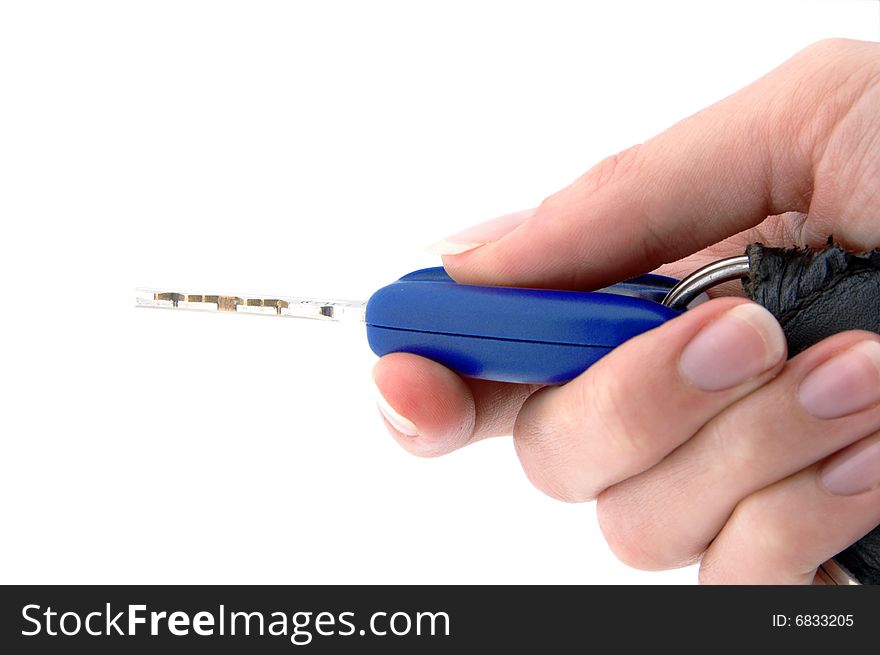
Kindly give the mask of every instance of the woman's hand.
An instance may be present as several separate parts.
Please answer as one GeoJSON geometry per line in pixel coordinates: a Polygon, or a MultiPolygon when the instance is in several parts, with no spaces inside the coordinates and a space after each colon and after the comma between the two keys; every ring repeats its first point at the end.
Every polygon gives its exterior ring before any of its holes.
{"type": "MultiPolygon", "coordinates": [[[[597,499],[600,525],[614,553],[637,568],[660,569],[701,561],[700,580],[717,583],[810,583],[820,564],[880,524],[880,335],[862,332],[836,334],[787,362],[784,334],[768,311],[742,298],[724,297],[711,300],[654,330],[628,341],[566,385],[542,388],[461,378],[433,361],[406,354],[392,354],[379,360],[374,373],[390,433],[411,453],[437,456],[485,437],[511,434],[527,477],[544,493],[571,502],[597,499]]],[[[880,44],[836,40],[817,43],[742,91],[683,121],[653,139],[606,160],[535,209],[515,214],[460,232],[437,245],[449,274],[464,283],[589,290],[653,269],[679,276],[719,257],[741,253],[747,243],[822,246],[831,234],[837,242],[857,251],[880,247],[880,44]]]]}

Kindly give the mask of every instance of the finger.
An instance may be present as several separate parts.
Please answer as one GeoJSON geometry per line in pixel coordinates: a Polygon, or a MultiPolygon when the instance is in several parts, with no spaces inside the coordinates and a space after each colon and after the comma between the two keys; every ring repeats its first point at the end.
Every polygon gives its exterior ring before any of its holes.
{"type": "Polygon", "coordinates": [[[709,301],[660,326],[621,345],[567,385],[540,390],[524,404],[514,428],[514,438],[520,460],[531,481],[546,494],[569,501],[590,500],[606,487],[652,467],[718,413],[770,379],[784,363],[786,352],[785,338],[776,320],[764,308],[743,299],[725,298],[709,301]]]}
{"type": "Polygon", "coordinates": [[[880,521],[880,432],[837,453],[822,465],[816,465],[752,494],[738,504],[730,519],[704,555],[700,568],[700,582],[715,584],[810,584],[814,579],[817,567],[872,530],[880,521]]]}
{"type": "Polygon", "coordinates": [[[695,562],[726,523],[740,500],[771,484],[809,466],[857,440],[880,429],[880,335],[866,332],[850,332],[832,336],[789,361],[783,371],[773,380],[721,413],[687,442],[652,469],[608,489],[599,498],[597,512],[602,530],[616,555],[631,566],[647,569],[669,568],[695,562]]]}
{"type": "Polygon", "coordinates": [[[381,358],[374,368],[373,377],[378,390],[378,403],[389,431],[403,447],[414,454],[429,456],[444,454],[485,437],[511,434],[517,412],[525,400],[537,386],[513,384],[463,378],[434,361],[411,354],[395,353],[381,358]]]}
{"type": "Polygon", "coordinates": [[[880,156],[869,146],[880,138],[880,127],[868,110],[880,100],[880,90],[861,102],[877,75],[878,44],[834,40],[813,46],[745,89],[676,125],[647,142],[605,160],[567,188],[545,200],[535,212],[520,213],[448,238],[439,249],[448,272],[459,281],[468,283],[584,289],[593,288],[658,267],[760,223],[770,214],[810,212],[808,241],[818,246],[831,234],[846,245],[867,249],[877,244],[874,214],[880,191],[870,180],[880,173],[880,156]]]}
{"type": "MultiPolygon", "coordinates": [[[[666,264],[651,272],[676,278],[683,278],[698,269],[724,258],[743,254],[749,244],[757,243],[770,244],[785,244],[798,247],[805,247],[809,245],[805,239],[804,226],[808,215],[796,212],[790,212],[784,215],[770,216],[760,224],[711,245],[682,259],[666,264]]],[[[711,296],[744,295],[741,280],[736,280],[717,285],[706,292],[711,296]]]]}

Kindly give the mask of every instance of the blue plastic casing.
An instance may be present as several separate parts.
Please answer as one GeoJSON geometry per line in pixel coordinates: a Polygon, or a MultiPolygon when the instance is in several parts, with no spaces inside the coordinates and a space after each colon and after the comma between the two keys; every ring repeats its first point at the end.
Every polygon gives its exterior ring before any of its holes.
{"type": "Polygon", "coordinates": [[[380,356],[394,352],[414,353],[434,360],[465,376],[502,381],[539,384],[561,383],[575,377],[612,349],[630,338],[655,327],[680,314],[659,302],[676,281],[662,276],[644,275],[597,292],[583,292],[461,285],[451,279],[442,268],[431,268],[414,272],[379,290],[368,301],[366,312],[367,335],[371,349],[380,356]]]}

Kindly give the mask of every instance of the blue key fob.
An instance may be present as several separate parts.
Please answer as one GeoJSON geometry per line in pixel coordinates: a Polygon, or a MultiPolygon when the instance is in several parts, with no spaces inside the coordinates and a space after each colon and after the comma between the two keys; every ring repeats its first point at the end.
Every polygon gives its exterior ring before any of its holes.
{"type": "Polygon", "coordinates": [[[644,275],[598,291],[584,292],[480,286],[458,284],[441,268],[430,268],[411,273],[374,293],[367,303],[366,314],[367,335],[370,347],[379,356],[395,352],[407,352],[430,358],[465,376],[518,383],[555,384],[572,379],[614,348],[632,337],[658,326],[681,313],[659,302],[678,281],[658,275],[644,275]]]}

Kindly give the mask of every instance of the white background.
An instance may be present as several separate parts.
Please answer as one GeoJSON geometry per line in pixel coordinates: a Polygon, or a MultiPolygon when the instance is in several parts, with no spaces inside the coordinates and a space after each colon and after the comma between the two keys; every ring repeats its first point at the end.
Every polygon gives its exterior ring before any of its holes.
{"type": "Polygon", "coordinates": [[[422,2],[42,2],[0,2],[0,275],[2,340],[0,494],[0,581],[21,583],[694,582],[695,569],[653,574],[627,569],[606,550],[591,505],[569,506],[544,498],[525,481],[508,438],[491,440],[438,460],[407,456],[385,433],[374,404],[370,372],[374,358],[355,326],[133,309],[135,286],[289,295],[361,297],[413,269],[437,264],[422,248],[450,232],[500,213],[531,207],[605,156],[635,143],[746,84],[811,42],[831,35],[877,40],[880,22],[877,2],[422,2]]]}

